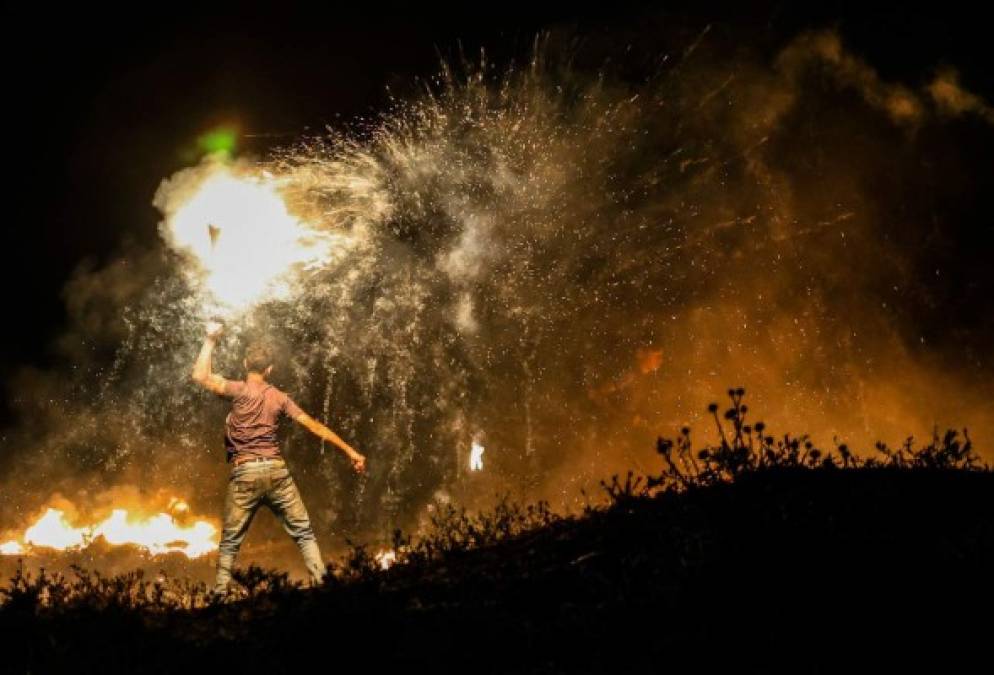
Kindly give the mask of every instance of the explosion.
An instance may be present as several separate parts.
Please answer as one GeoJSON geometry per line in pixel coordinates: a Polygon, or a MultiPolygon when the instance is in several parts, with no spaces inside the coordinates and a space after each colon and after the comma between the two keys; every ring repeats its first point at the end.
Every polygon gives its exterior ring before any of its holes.
{"type": "Polygon", "coordinates": [[[261,301],[288,297],[293,272],[307,270],[326,263],[337,246],[341,245],[342,237],[319,231],[290,213],[281,191],[286,182],[268,172],[235,167],[219,159],[209,158],[202,166],[184,171],[163,182],[154,200],[165,216],[160,230],[169,244],[190,259],[190,272],[207,293],[210,302],[223,314],[243,312],[261,301]]]}

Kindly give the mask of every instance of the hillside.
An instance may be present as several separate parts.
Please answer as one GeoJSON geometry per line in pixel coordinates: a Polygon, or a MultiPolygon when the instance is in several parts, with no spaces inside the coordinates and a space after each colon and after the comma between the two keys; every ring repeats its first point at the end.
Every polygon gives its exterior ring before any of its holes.
{"type": "Polygon", "coordinates": [[[724,445],[690,454],[688,437],[659,443],[667,470],[647,483],[630,479],[607,484],[610,504],[571,518],[557,517],[540,504],[525,509],[505,503],[479,517],[452,510],[440,517],[433,534],[414,543],[398,539],[400,562],[384,572],[361,546],[333,570],[322,589],[299,590],[277,573],[250,568],[240,578],[251,589],[242,598],[205,606],[202,587],[162,587],[130,575],[103,581],[88,574],[75,581],[14,579],[0,612],[0,626],[9,672],[173,672],[231,668],[248,673],[355,668],[409,672],[662,672],[679,665],[701,668],[725,665],[737,672],[830,672],[936,661],[947,673],[989,653],[994,595],[994,472],[977,466],[968,446],[951,434],[919,451],[881,449],[882,461],[858,461],[843,447],[825,455],[795,439],[768,440],[740,424],[724,445]]]}

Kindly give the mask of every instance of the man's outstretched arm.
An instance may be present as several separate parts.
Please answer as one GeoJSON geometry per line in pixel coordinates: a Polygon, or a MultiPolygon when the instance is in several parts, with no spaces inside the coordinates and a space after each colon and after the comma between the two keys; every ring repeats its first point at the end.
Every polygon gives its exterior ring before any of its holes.
{"type": "Polygon", "coordinates": [[[223,324],[212,322],[207,325],[207,334],[194,366],[191,379],[205,388],[217,394],[224,394],[226,380],[222,377],[212,373],[212,353],[218,339],[223,331],[223,324]]]}
{"type": "Polygon", "coordinates": [[[340,449],[348,456],[357,472],[362,473],[365,469],[365,457],[356,451],[336,434],[323,424],[305,413],[302,412],[293,419],[314,434],[322,439],[330,442],[340,449]]]}

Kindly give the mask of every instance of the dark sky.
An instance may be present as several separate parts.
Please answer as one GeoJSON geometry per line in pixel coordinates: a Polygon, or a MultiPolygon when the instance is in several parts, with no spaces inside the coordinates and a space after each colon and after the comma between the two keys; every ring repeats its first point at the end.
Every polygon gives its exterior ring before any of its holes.
{"type": "Polygon", "coordinates": [[[276,9],[246,11],[243,7],[185,8],[167,3],[148,4],[141,12],[97,14],[34,3],[5,8],[3,128],[9,208],[3,230],[6,260],[0,272],[10,305],[1,339],[0,377],[5,379],[20,364],[46,365],[50,360],[49,344],[65,323],[61,289],[78,265],[87,260],[98,266],[128,240],[153,241],[157,216],[150,203],[158,181],[189,162],[183,156],[198,135],[218,122],[237,121],[248,134],[274,134],[254,145],[292,140],[298,133],[374,111],[384,103],[385,85],[407,86],[415,76],[434,73],[440,52],[450,54],[460,39],[471,54],[484,44],[496,61],[525,54],[536,30],[566,26],[609,43],[615,34],[622,50],[625,33],[655,21],[685,21],[689,26],[720,22],[738,24],[744,37],[772,51],[804,27],[839,27],[849,46],[888,77],[918,86],[935,66],[948,62],[960,70],[966,87],[990,99],[994,83],[989,66],[989,28],[962,3],[941,3],[927,12],[909,13],[902,4],[865,10],[838,3],[819,3],[816,9],[796,7],[801,3],[730,3],[687,9],[675,3],[659,6],[604,2],[602,8],[577,12],[580,3],[465,3],[466,9],[397,10],[372,4],[366,14],[280,3],[276,9]]]}

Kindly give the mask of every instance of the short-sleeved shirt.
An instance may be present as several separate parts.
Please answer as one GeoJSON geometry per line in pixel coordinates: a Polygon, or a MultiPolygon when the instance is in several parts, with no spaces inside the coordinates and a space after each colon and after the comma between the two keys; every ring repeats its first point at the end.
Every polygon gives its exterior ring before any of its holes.
{"type": "Polygon", "coordinates": [[[269,457],[280,457],[280,451],[277,432],[281,415],[295,418],[303,412],[289,396],[271,384],[256,382],[226,381],[223,394],[232,400],[232,408],[226,419],[225,426],[226,437],[225,442],[229,460],[242,455],[269,457]]]}

